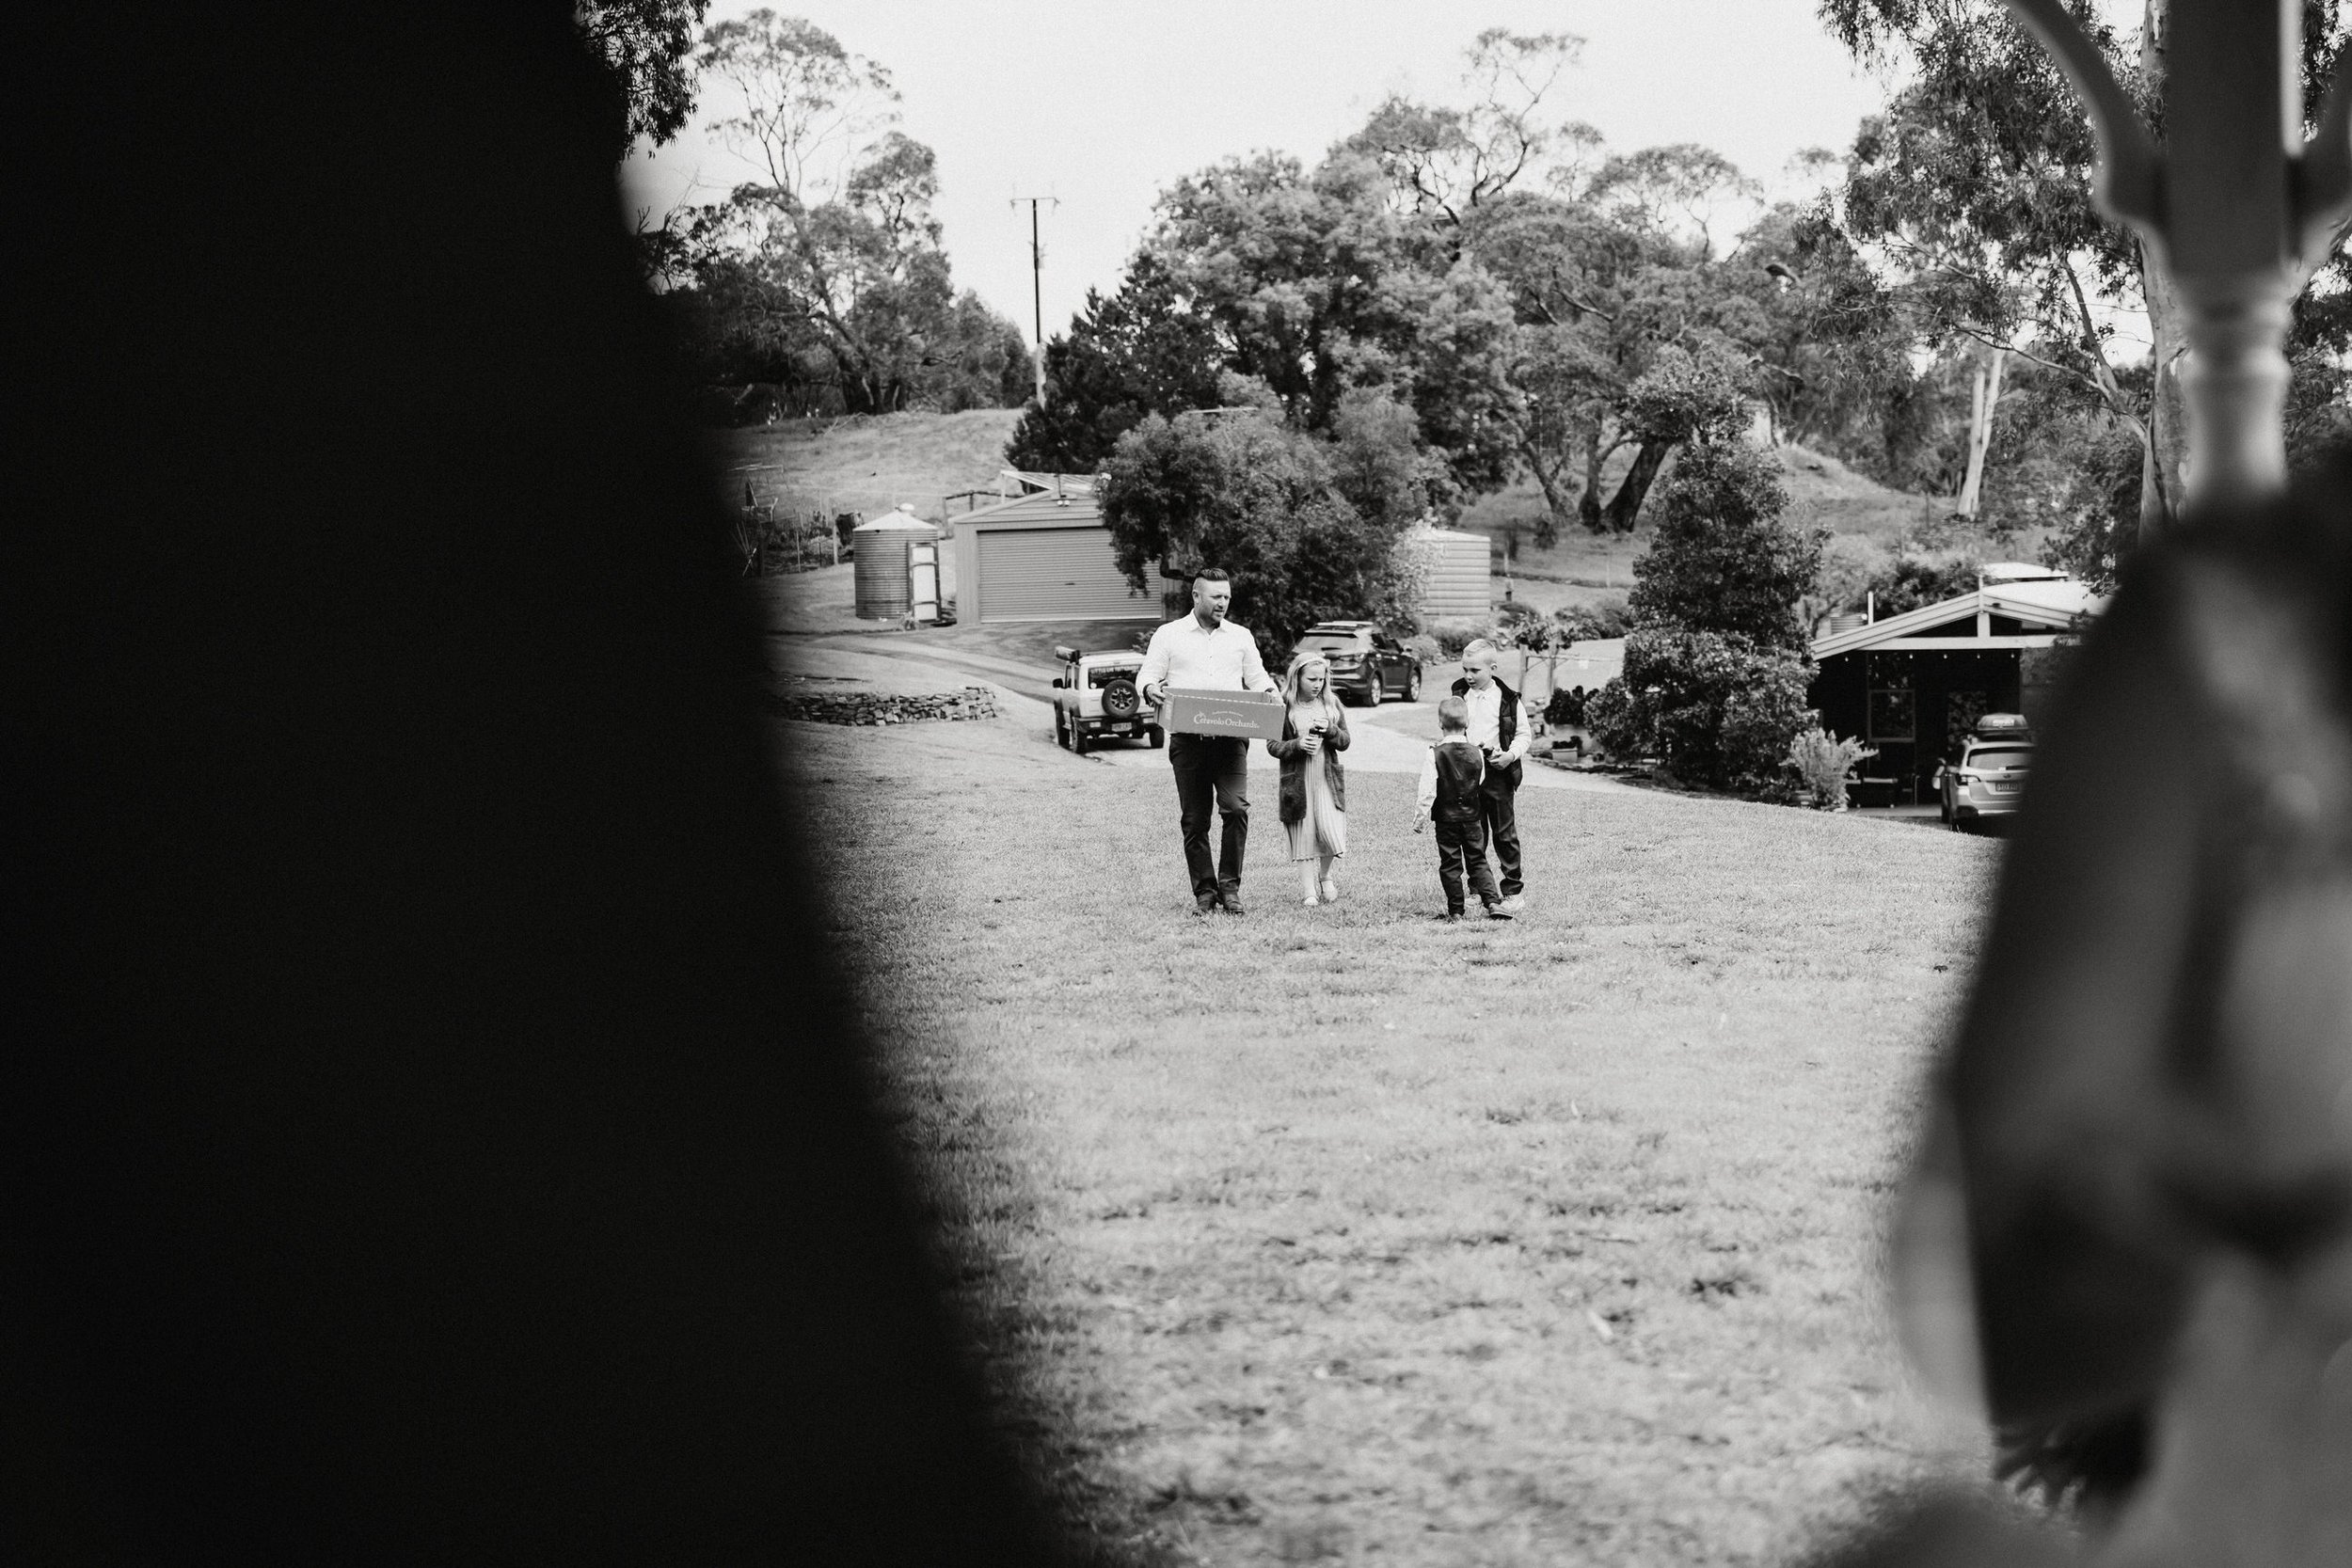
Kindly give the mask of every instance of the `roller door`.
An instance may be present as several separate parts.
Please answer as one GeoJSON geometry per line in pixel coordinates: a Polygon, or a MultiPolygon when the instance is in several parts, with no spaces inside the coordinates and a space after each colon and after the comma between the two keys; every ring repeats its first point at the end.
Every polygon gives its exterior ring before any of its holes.
{"type": "Polygon", "coordinates": [[[1421,608],[1424,617],[1484,620],[1492,610],[1489,543],[1484,534],[1438,533],[1434,540],[1421,608]]]}
{"type": "Polygon", "coordinates": [[[1109,619],[1159,619],[1161,610],[1156,594],[1133,593],[1115,564],[1109,532],[1099,528],[993,529],[977,532],[979,620],[986,622],[1109,619]]]}

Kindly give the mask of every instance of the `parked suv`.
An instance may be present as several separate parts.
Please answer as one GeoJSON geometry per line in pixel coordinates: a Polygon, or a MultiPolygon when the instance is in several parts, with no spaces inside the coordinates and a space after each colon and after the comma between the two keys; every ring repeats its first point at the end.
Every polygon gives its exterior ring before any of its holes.
{"type": "Polygon", "coordinates": [[[1063,664],[1063,673],[1054,678],[1056,742],[1082,755],[1093,742],[1106,736],[1146,739],[1152,748],[1165,746],[1165,733],[1142,702],[1136,682],[1144,657],[1133,651],[1083,652],[1070,645],[1057,645],[1053,652],[1063,664]]]}
{"type": "Polygon", "coordinates": [[[2035,744],[2024,716],[2015,714],[1988,714],[1979,721],[1962,746],[1958,759],[1945,758],[1937,772],[1942,821],[1956,832],[1971,821],[2011,815],[2018,811],[2035,744]]]}
{"type": "Polygon", "coordinates": [[[1394,638],[1368,621],[1330,621],[1311,626],[1294,647],[1293,656],[1312,651],[1329,660],[1331,688],[1343,700],[1375,706],[1389,695],[1400,696],[1406,701],[1419,701],[1422,671],[1418,657],[1394,638]]]}

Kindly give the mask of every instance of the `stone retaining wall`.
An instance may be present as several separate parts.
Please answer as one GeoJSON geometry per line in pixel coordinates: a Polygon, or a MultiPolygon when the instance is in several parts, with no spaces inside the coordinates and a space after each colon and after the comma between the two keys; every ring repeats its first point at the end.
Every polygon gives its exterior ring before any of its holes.
{"type": "Polygon", "coordinates": [[[784,718],[851,726],[870,726],[938,721],[987,720],[1002,717],[993,689],[982,686],[970,686],[954,692],[913,694],[864,690],[798,692],[770,696],[771,710],[784,718]]]}

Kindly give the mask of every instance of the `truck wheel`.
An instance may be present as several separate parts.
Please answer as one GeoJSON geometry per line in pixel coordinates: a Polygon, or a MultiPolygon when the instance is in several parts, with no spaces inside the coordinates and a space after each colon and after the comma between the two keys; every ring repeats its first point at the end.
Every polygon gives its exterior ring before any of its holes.
{"type": "Polygon", "coordinates": [[[1365,702],[1365,706],[1375,707],[1380,706],[1386,694],[1381,675],[1376,669],[1373,673],[1365,702]]]}
{"type": "Polygon", "coordinates": [[[1422,678],[1420,669],[1417,666],[1409,672],[1404,700],[1409,703],[1420,701],[1422,678]]]}
{"type": "Polygon", "coordinates": [[[1083,756],[1089,752],[1089,741],[1082,727],[1074,721],[1071,724],[1072,741],[1071,749],[1075,754],[1083,756]]]}

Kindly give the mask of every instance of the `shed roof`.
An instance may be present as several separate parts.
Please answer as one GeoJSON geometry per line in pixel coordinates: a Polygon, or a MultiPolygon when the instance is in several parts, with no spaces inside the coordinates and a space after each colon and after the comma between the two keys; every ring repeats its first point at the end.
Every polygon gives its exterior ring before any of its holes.
{"type": "Polygon", "coordinates": [[[1058,497],[1049,490],[1016,497],[956,515],[952,520],[957,530],[1009,526],[1013,527],[1103,526],[1101,500],[1088,491],[1069,491],[1058,497]]]}
{"type": "Polygon", "coordinates": [[[1815,659],[1875,648],[1889,651],[1958,651],[2045,645],[2105,608],[2106,598],[2073,578],[2052,576],[2022,580],[1986,580],[1972,592],[1859,626],[1823,636],[1810,645],[1815,659]],[[1975,621],[1980,616],[2002,616],[2034,629],[2021,635],[1933,636],[1934,628],[1955,621],[1975,621]]]}

